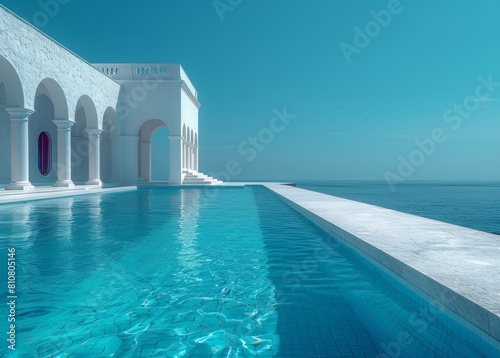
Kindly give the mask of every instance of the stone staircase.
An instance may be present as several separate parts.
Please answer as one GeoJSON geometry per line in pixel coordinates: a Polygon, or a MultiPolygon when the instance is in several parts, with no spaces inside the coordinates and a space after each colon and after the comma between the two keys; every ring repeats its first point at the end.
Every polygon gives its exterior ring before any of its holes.
{"type": "Polygon", "coordinates": [[[183,178],[182,185],[218,185],[224,183],[221,181],[194,170],[188,169],[183,169],[183,178]]]}

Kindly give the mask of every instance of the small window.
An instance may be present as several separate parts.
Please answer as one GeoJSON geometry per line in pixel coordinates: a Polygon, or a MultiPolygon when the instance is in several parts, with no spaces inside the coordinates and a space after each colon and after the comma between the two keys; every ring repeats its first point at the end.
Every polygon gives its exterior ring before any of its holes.
{"type": "Polygon", "coordinates": [[[50,173],[51,167],[51,141],[49,136],[47,132],[41,132],[38,138],[38,167],[39,171],[42,176],[46,176],[50,173]]]}

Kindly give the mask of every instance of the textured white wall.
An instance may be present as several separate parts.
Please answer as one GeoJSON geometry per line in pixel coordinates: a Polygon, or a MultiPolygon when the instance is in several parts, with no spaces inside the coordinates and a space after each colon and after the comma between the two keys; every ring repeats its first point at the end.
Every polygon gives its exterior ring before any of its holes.
{"type": "MultiPolygon", "coordinates": [[[[82,59],[0,5],[0,182],[10,182],[10,122],[2,105],[15,106],[36,110],[29,122],[30,181],[34,183],[54,183],[57,178],[57,130],[52,121],[56,119],[69,119],[77,121],[72,130],[72,180],[82,183],[88,179],[88,138],[85,129],[97,127],[104,130],[101,141],[101,177],[107,181],[112,180],[134,183],[137,179],[139,146],[138,136],[141,125],[151,119],[161,120],[168,126],[169,134],[175,136],[181,135],[184,122],[197,134],[198,130],[198,103],[196,90],[181,66],[177,64],[120,64],[104,66],[104,73],[82,59]],[[51,138],[53,163],[50,174],[44,178],[39,174],[37,153],[39,133],[45,130],[51,138]],[[124,136],[119,140],[113,140],[109,134],[124,136]],[[92,118],[97,118],[95,125],[92,118]]],[[[181,166],[176,164],[180,159],[180,154],[175,152],[174,169],[180,173],[181,166]]]]}
{"type": "Polygon", "coordinates": [[[88,95],[95,103],[101,128],[102,118],[107,106],[116,107],[120,85],[68,50],[4,8],[0,6],[0,40],[1,46],[0,55],[7,59],[16,70],[23,87],[25,107],[30,109],[34,108],[36,90],[41,81],[45,78],[51,78],[58,82],[65,94],[68,106],[68,116],[73,119],[78,99],[83,95],[88,95]]]}
{"type": "Polygon", "coordinates": [[[198,107],[196,103],[192,99],[185,91],[181,91],[181,111],[182,123],[194,131],[194,133],[198,133],[198,107]]]}
{"type": "Polygon", "coordinates": [[[132,105],[128,106],[129,112],[126,117],[124,112],[118,111],[119,120],[123,127],[122,133],[128,135],[138,135],[139,128],[147,121],[153,119],[158,119],[164,122],[168,126],[171,133],[180,134],[181,111],[180,104],[180,87],[175,87],[171,86],[165,87],[158,87],[152,90],[142,92],[145,96],[138,96],[133,93],[138,93],[136,88],[142,88],[140,84],[124,84],[123,86],[120,100],[123,106],[125,97],[132,100],[132,105]]]}

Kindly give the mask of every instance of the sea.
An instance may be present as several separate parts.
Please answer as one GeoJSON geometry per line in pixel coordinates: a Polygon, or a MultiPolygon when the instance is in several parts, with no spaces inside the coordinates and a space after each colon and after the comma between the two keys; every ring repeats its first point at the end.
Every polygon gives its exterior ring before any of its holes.
{"type": "Polygon", "coordinates": [[[402,183],[392,188],[384,181],[294,181],[298,187],[335,196],[383,207],[482,231],[500,235],[500,181],[415,181],[402,183]]]}

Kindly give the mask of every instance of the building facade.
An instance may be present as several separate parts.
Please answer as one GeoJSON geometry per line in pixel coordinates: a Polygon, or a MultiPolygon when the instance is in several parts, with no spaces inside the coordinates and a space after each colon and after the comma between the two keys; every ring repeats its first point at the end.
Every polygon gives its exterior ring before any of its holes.
{"type": "Polygon", "coordinates": [[[180,64],[90,64],[56,42],[0,5],[0,141],[0,184],[7,190],[33,190],[35,185],[48,185],[71,188],[76,184],[100,186],[105,182],[127,185],[151,181],[151,139],[156,130],[166,126],[169,131],[169,154],[161,164],[169,168],[168,184],[217,184],[217,181],[198,173],[198,110],[200,106],[195,88],[180,64]]]}

